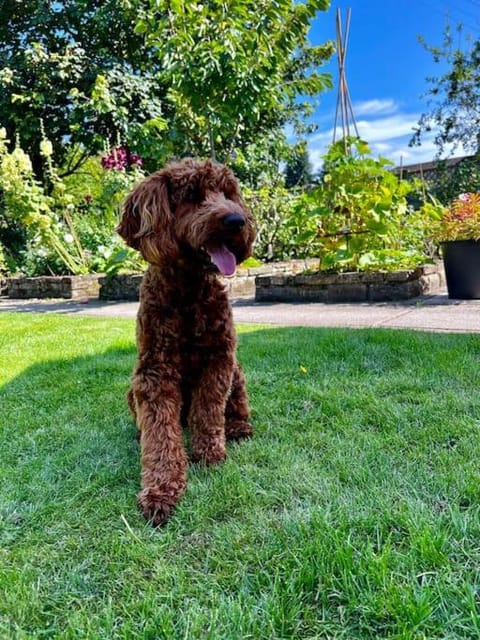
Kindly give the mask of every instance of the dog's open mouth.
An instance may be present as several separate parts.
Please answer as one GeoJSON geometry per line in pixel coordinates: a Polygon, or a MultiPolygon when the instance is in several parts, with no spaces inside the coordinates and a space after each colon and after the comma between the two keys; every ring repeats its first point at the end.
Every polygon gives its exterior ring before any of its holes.
{"type": "Polygon", "coordinates": [[[235,256],[224,244],[219,247],[206,248],[211,260],[216,266],[223,276],[233,276],[235,272],[237,261],[235,256]]]}

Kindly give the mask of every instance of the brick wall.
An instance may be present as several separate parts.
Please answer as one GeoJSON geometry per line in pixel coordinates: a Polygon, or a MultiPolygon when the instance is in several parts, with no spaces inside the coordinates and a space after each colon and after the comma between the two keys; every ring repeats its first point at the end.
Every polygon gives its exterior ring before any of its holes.
{"type": "MultiPolygon", "coordinates": [[[[291,262],[273,263],[253,268],[239,268],[235,277],[222,279],[231,298],[254,298],[258,301],[300,301],[349,302],[401,300],[439,291],[445,289],[445,278],[442,264],[421,266],[417,269],[392,272],[313,273],[305,275],[304,270],[314,271],[318,266],[317,260],[296,260],[291,262]]],[[[64,298],[68,299],[99,298],[105,300],[138,300],[142,273],[128,273],[107,277],[99,275],[75,276],[52,276],[33,278],[8,278],[5,283],[0,282],[0,294],[15,298],[64,298]]]]}

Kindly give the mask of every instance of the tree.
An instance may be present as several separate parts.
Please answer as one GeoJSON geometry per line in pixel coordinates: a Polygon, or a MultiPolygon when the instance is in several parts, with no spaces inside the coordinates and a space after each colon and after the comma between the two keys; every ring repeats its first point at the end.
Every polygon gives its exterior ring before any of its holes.
{"type": "Polygon", "coordinates": [[[145,131],[141,128],[147,123],[154,130],[165,125],[161,115],[162,89],[155,80],[156,70],[142,36],[134,33],[135,19],[145,0],[61,0],[55,3],[48,0],[26,0],[19,2],[0,0],[0,125],[5,127],[12,143],[17,138],[31,158],[37,178],[42,178],[42,158],[39,150],[42,137],[41,122],[46,136],[52,143],[54,163],[63,165],[64,173],[72,173],[90,155],[102,149],[105,144],[127,143],[137,145],[145,131]]]}
{"type": "Polygon", "coordinates": [[[307,0],[301,2],[262,0],[236,0],[235,4],[214,0],[184,2],[180,0],[151,0],[150,8],[142,14],[136,32],[145,34],[148,43],[156,53],[161,71],[160,80],[168,89],[167,97],[169,126],[164,140],[172,151],[216,157],[220,160],[228,160],[233,153],[242,154],[275,131],[279,144],[285,141],[283,129],[287,123],[298,124],[311,107],[301,100],[300,96],[314,96],[331,85],[330,75],[319,73],[317,69],[333,52],[333,45],[311,46],[307,37],[310,22],[317,12],[328,8],[328,0],[307,0]]]}
{"type": "Polygon", "coordinates": [[[224,162],[235,157],[236,168],[256,181],[266,167],[277,166],[286,153],[285,124],[300,127],[303,117],[313,109],[304,96],[312,97],[331,85],[330,76],[316,70],[333,52],[333,45],[311,46],[306,35],[315,12],[327,9],[328,0],[306,0],[297,3],[285,0],[237,0],[232,4],[217,0],[61,0],[26,0],[19,2],[0,0],[0,126],[4,126],[12,146],[17,138],[32,160],[36,178],[42,179],[41,122],[45,136],[53,145],[52,161],[65,175],[76,171],[90,155],[100,152],[105,145],[120,146],[144,156],[148,171],[172,156],[190,155],[215,156],[224,162]],[[260,158],[254,177],[250,168],[252,152],[260,158]]]}
{"type": "Polygon", "coordinates": [[[291,156],[287,162],[285,173],[285,184],[287,188],[291,188],[299,186],[305,186],[311,184],[313,181],[312,166],[309,157],[307,146],[305,142],[302,142],[295,145],[292,150],[291,156]]]}
{"type": "Polygon", "coordinates": [[[447,205],[462,193],[469,192],[480,192],[480,155],[476,155],[464,158],[452,167],[444,160],[439,161],[433,179],[426,181],[427,186],[430,193],[441,202],[447,205]]]}
{"type": "MultiPolygon", "coordinates": [[[[421,40],[427,50],[431,52],[436,63],[446,63],[449,69],[444,75],[426,79],[432,85],[428,92],[430,111],[422,115],[415,134],[410,144],[421,145],[422,135],[438,127],[439,131],[434,138],[440,154],[445,150],[445,146],[452,144],[455,148],[462,144],[463,148],[476,154],[480,153],[480,39],[463,41],[468,45],[464,48],[454,46],[454,38],[450,26],[446,28],[443,43],[440,47],[429,46],[423,39],[421,40]]],[[[458,40],[462,34],[462,27],[458,26],[458,40]]]]}

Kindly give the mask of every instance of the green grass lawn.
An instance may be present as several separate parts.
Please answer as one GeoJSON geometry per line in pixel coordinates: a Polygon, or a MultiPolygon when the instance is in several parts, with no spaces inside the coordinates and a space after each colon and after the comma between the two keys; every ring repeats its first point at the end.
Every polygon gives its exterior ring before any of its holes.
{"type": "Polygon", "coordinates": [[[246,371],[256,433],[250,442],[229,446],[228,462],[216,468],[190,467],[188,490],[165,528],[154,530],[144,523],[134,498],[139,487],[139,450],[124,398],[135,357],[134,324],[131,320],[89,319],[43,315],[0,314],[0,638],[127,639],[277,639],[480,638],[480,337],[378,330],[287,329],[251,327],[240,332],[240,358],[246,371]]]}

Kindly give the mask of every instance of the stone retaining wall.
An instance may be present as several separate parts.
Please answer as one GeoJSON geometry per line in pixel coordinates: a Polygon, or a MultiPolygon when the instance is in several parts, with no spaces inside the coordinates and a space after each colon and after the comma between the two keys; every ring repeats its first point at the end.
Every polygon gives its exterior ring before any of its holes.
{"type": "MultiPolygon", "coordinates": [[[[442,264],[421,266],[417,269],[393,272],[303,273],[318,267],[318,260],[296,260],[291,262],[273,263],[253,268],[239,268],[235,277],[223,279],[230,298],[254,297],[258,301],[356,302],[401,300],[439,291],[445,288],[445,278],[442,264]]],[[[0,280],[0,295],[7,295],[11,298],[65,298],[69,299],[98,298],[105,300],[138,300],[142,273],[127,273],[108,277],[96,274],[84,276],[51,276],[32,278],[19,277],[0,280]]]]}
{"type": "Polygon", "coordinates": [[[310,274],[257,276],[255,301],[282,301],[291,302],[295,301],[328,302],[373,302],[403,300],[442,290],[446,286],[442,265],[425,265],[416,269],[391,272],[373,272],[319,273],[310,274]]]}
{"type": "Polygon", "coordinates": [[[139,273],[124,273],[111,276],[105,276],[100,279],[100,287],[99,298],[102,300],[117,300],[138,301],[139,297],[139,290],[143,275],[139,273]]]}
{"type": "MultiPolygon", "coordinates": [[[[255,294],[255,280],[259,275],[270,274],[298,273],[310,268],[315,268],[319,265],[317,260],[296,260],[289,262],[270,263],[260,267],[248,268],[240,267],[234,277],[222,279],[231,298],[241,298],[248,297],[253,298],[255,294]]],[[[143,274],[133,273],[125,273],[100,278],[100,300],[128,300],[135,301],[139,299],[139,289],[143,274]]]]}
{"type": "Polygon", "coordinates": [[[81,276],[45,276],[29,278],[25,277],[8,278],[8,297],[14,299],[45,298],[60,298],[71,299],[98,298],[100,287],[98,274],[81,276]]]}

